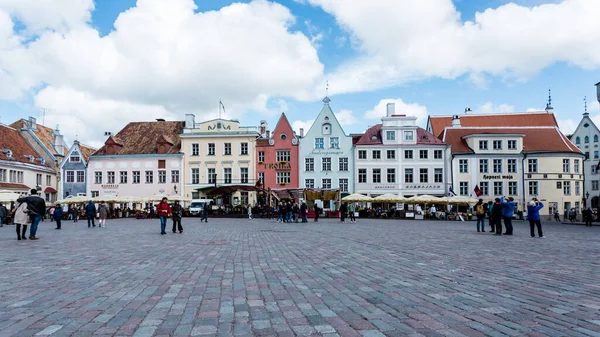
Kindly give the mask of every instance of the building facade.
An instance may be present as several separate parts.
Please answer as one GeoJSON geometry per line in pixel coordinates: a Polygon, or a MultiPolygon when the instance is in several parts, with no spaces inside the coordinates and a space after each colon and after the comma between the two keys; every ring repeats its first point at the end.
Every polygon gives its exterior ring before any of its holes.
{"type": "MultiPolygon", "coordinates": [[[[353,171],[354,153],[352,137],[346,134],[329,105],[330,99],[325,97],[323,107],[305,136],[301,138],[299,148],[301,165],[300,170],[300,188],[339,189],[342,195],[354,192],[354,175],[353,171]]],[[[317,202],[322,208],[334,210],[337,206],[327,202],[323,203],[317,202]]]]}
{"type": "Polygon", "coordinates": [[[148,197],[159,194],[165,194],[175,196],[182,196],[183,190],[183,155],[180,151],[181,143],[179,136],[183,130],[184,122],[159,120],[155,122],[138,122],[130,123],[115,135],[109,137],[101,148],[90,156],[87,168],[87,195],[91,197],[109,195],[143,197],[148,197]]]}
{"type": "Polygon", "coordinates": [[[260,136],[257,140],[256,148],[257,154],[257,166],[256,170],[257,174],[256,178],[262,183],[262,187],[273,190],[284,189],[297,189],[299,186],[299,147],[300,139],[293,130],[285,114],[283,112],[272,134],[268,129],[268,125],[262,120],[260,127],[260,136]]]}
{"type": "Polygon", "coordinates": [[[79,143],[78,141],[75,141],[72,146],[67,152],[59,167],[59,171],[61,175],[61,179],[59,179],[58,198],[63,199],[72,196],[85,196],[87,192],[87,181],[88,177],[87,170],[87,166],[89,158],[96,150],[92,148],[79,143]]]}
{"type": "Polygon", "coordinates": [[[236,120],[217,119],[196,123],[194,115],[188,114],[186,118],[185,127],[181,136],[185,167],[184,177],[185,185],[185,196],[194,199],[207,198],[210,190],[219,187],[231,187],[230,191],[216,200],[216,204],[242,205],[253,204],[257,203],[257,193],[250,188],[255,186],[257,182],[256,163],[256,140],[259,134],[255,126],[243,126],[236,120]]]}
{"type": "Polygon", "coordinates": [[[600,158],[600,131],[591,118],[586,108],[582,118],[574,132],[570,138],[577,148],[581,150],[584,154],[584,160],[581,168],[584,175],[584,181],[583,194],[586,198],[585,207],[590,207],[594,209],[599,209],[600,193],[600,177],[597,168],[600,158]]]}
{"type": "Polygon", "coordinates": [[[417,118],[403,115],[395,115],[395,104],[390,102],[387,106],[387,116],[382,118],[382,124],[378,124],[368,129],[355,145],[354,155],[355,161],[354,173],[357,178],[355,185],[355,192],[375,197],[387,193],[409,197],[424,194],[443,196],[447,193],[450,147],[432,134],[417,126],[416,122],[417,118]]]}

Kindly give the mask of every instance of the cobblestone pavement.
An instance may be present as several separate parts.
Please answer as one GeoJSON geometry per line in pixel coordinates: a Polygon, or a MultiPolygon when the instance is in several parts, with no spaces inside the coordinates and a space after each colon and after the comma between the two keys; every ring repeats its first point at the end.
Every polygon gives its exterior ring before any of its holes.
{"type": "Polygon", "coordinates": [[[526,223],[516,222],[514,237],[475,232],[475,223],[373,220],[361,220],[356,224],[342,224],[333,220],[304,224],[278,224],[273,221],[214,219],[202,224],[196,219],[184,219],[185,233],[160,236],[158,220],[110,220],[106,228],[88,228],[84,222],[65,222],[60,232],[49,222],[41,223],[38,241],[17,241],[13,226],[0,228],[0,336],[240,336],[549,336],[600,336],[600,228],[545,223],[546,239],[530,238],[526,223]]]}

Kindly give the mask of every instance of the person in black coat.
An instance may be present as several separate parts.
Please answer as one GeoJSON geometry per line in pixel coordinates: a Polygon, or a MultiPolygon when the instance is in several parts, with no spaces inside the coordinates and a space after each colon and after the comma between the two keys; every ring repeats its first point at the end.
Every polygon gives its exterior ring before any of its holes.
{"type": "Polygon", "coordinates": [[[307,206],[305,202],[302,202],[302,204],[300,208],[302,220],[302,223],[307,223],[307,210],[308,210],[307,206]]]}
{"type": "Polygon", "coordinates": [[[495,235],[502,235],[502,210],[503,206],[501,202],[500,198],[496,198],[494,203],[492,207],[491,216],[491,220],[493,220],[495,229],[496,231],[495,235]]]}
{"type": "Polygon", "coordinates": [[[320,209],[316,203],[314,207],[315,215],[314,222],[318,222],[319,217],[320,213],[320,209]]]}
{"type": "Polygon", "coordinates": [[[31,195],[17,199],[17,203],[21,203],[25,202],[27,205],[29,215],[31,219],[30,236],[30,240],[38,240],[36,234],[39,223],[42,219],[46,212],[46,207],[44,199],[43,199],[37,195],[37,189],[31,189],[31,195]]]}

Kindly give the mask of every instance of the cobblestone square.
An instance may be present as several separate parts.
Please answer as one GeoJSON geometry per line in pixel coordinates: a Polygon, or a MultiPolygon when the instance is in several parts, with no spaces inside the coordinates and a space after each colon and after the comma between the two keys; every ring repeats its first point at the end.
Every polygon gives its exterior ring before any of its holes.
{"type": "Polygon", "coordinates": [[[184,234],[159,235],[159,220],[109,220],[106,228],[88,228],[84,220],[76,224],[66,220],[59,232],[48,220],[40,225],[38,241],[17,241],[14,226],[0,228],[0,336],[373,336],[600,336],[600,228],[544,223],[544,239],[529,238],[529,225],[516,221],[514,236],[495,236],[490,233],[476,233],[475,222],[360,220],[356,225],[325,219],[316,224],[278,224],[269,220],[209,219],[209,223],[199,223],[198,219],[184,218],[184,234]]]}

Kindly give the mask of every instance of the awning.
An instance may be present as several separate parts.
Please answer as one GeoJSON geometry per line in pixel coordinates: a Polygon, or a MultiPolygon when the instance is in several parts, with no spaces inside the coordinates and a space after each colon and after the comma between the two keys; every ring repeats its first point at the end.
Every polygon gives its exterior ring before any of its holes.
{"type": "Polygon", "coordinates": [[[44,191],[44,193],[57,193],[57,190],[53,189],[55,188],[50,187],[46,187],[44,191]]]}
{"type": "Polygon", "coordinates": [[[10,183],[0,182],[0,189],[20,190],[29,191],[30,189],[29,187],[23,184],[14,183],[10,183]]]}
{"type": "Polygon", "coordinates": [[[255,187],[257,186],[241,185],[227,185],[229,186],[224,186],[213,188],[204,192],[208,195],[222,195],[239,191],[247,192],[254,191],[254,192],[258,191],[262,191],[262,189],[255,187]]]}

